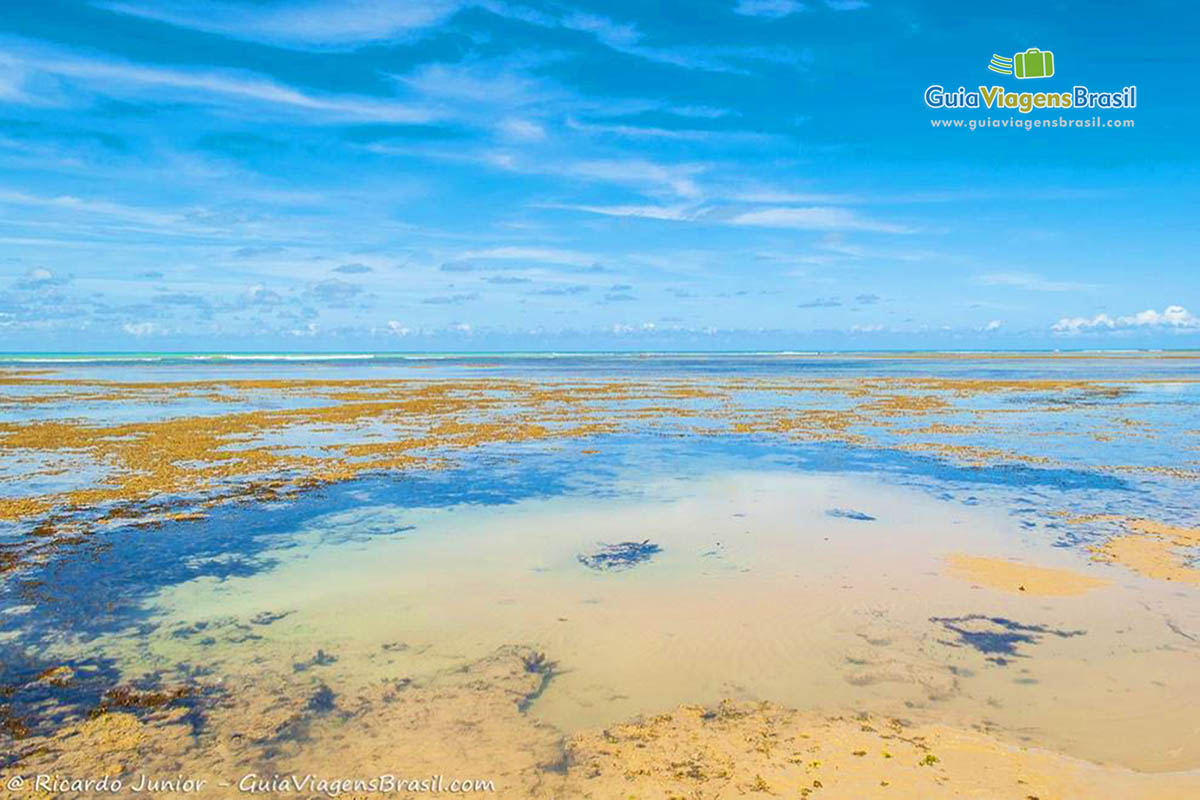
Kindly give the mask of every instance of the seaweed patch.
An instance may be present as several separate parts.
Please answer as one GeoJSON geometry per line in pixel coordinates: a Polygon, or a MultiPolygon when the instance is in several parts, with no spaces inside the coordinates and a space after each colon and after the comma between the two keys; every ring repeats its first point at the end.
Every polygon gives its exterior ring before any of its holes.
{"type": "Polygon", "coordinates": [[[307,705],[308,710],[320,714],[328,713],[336,707],[336,695],[328,685],[321,683],[309,698],[307,705]]]}
{"type": "Polygon", "coordinates": [[[337,662],[338,658],[322,649],[318,649],[315,654],[308,660],[301,662],[295,662],[292,667],[294,672],[302,672],[314,667],[331,665],[337,662]]]}
{"type": "Polygon", "coordinates": [[[876,521],[875,517],[864,512],[851,509],[833,508],[826,511],[826,515],[837,518],[842,518],[860,521],[876,521]]]}
{"type": "Polygon", "coordinates": [[[640,542],[629,541],[612,544],[601,544],[598,550],[590,554],[579,554],[578,561],[593,570],[602,571],[624,570],[645,562],[661,551],[661,547],[647,539],[640,542]]]}
{"type": "Polygon", "coordinates": [[[546,691],[552,680],[561,673],[556,662],[551,660],[541,651],[527,652],[521,656],[521,661],[526,673],[539,676],[540,680],[536,687],[531,691],[526,693],[518,702],[518,711],[525,713],[535,701],[546,691]]]}
{"type": "Polygon", "coordinates": [[[1047,635],[1062,638],[1070,638],[1086,634],[1085,630],[1061,630],[1042,625],[1028,625],[1002,617],[993,617],[980,614],[973,614],[959,617],[931,617],[930,621],[941,625],[959,638],[957,642],[942,642],[955,647],[966,645],[986,655],[987,660],[998,665],[1008,664],[1011,658],[1024,657],[1017,649],[1023,645],[1037,644],[1047,635]]]}

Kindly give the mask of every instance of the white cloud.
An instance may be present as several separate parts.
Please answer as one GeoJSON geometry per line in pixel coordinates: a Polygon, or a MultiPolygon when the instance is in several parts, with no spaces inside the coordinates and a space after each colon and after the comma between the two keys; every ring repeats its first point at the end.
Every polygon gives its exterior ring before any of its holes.
{"type": "Polygon", "coordinates": [[[253,101],[255,114],[267,107],[308,113],[340,120],[353,119],[380,122],[419,123],[431,121],[435,116],[432,110],[390,98],[359,95],[322,95],[306,93],[254,73],[239,71],[214,71],[186,70],[80,57],[60,52],[35,52],[28,51],[19,55],[21,66],[31,71],[74,81],[101,95],[124,98],[141,97],[151,90],[154,99],[164,101],[218,102],[234,108],[244,108],[247,101],[253,101]]]}
{"type": "Polygon", "coordinates": [[[526,75],[519,68],[521,64],[501,60],[487,61],[471,61],[450,64],[438,62],[420,65],[407,74],[393,76],[397,82],[420,94],[440,100],[493,107],[499,105],[511,108],[540,104],[563,95],[561,90],[526,75]]]}
{"type": "Polygon", "coordinates": [[[497,15],[544,28],[561,28],[587,35],[606,48],[647,60],[686,68],[719,71],[740,71],[722,56],[756,57],[754,49],[725,53],[706,47],[680,48],[653,47],[643,43],[644,35],[633,23],[623,23],[592,13],[573,11],[555,14],[503,0],[305,0],[301,2],[230,0],[210,0],[202,4],[189,0],[95,0],[97,5],[111,11],[234,38],[305,50],[351,49],[358,46],[401,39],[448,21],[460,8],[479,7],[497,15]]]}
{"type": "Polygon", "coordinates": [[[704,169],[702,165],[688,164],[678,164],[666,165],[639,159],[625,160],[601,160],[572,162],[565,167],[569,174],[598,181],[644,187],[654,190],[667,190],[678,196],[688,198],[697,197],[701,192],[692,177],[704,169]]]}
{"type": "Polygon", "coordinates": [[[752,131],[668,128],[619,124],[603,124],[580,121],[569,117],[566,122],[566,128],[586,133],[620,138],[643,139],[658,139],[667,140],[736,143],[763,142],[772,138],[770,135],[752,131]]]}
{"type": "Polygon", "coordinates": [[[1150,326],[1178,327],[1183,328],[1200,328],[1200,319],[1181,306],[1173,305],[1168,307],[1161,313],[1151,309],[1146,310],[1130,316],[1120,318],[1119,324],[1129,325],[1137,327],[1150,326]]]}
{"type": "Polygon", "coordinates": [[[544,28],[562,28],[590,36],[599,44],[617,52],[654,62],[696,70],[739,73],[746,71],[731,63],[731,59],[762,59],[791,62],[795,60],[795,54],[785,48],[778,52],[765,48],[721,48],[703,45],[686,47],[668,47],[647,45],[642,31],[634,24],[621,22],[593,13],[572,10],[561,14],[546,13],[528,6],[494,0],[473,0],[473,3],[498,15],[544,28]]]}
{"type": "Polygon", "coordinates": [[[272,306],[279,305],[283,302],[283,297],[278,293],[268,288],[261,284],[256,284],[247,288],[244,297],[245,304],[254,305],[272,306]]]}
{"type": "Polygon", "coordinates": [[[811,192],[807,193],[789,191],[770,188],[761,188],[734,194],[731,199],[740,202],[759,204],[795,204],[799,203],[810,204],[849,204],[862,202],[862,198],[852,195],[820,193],[811,192]]]}
{"type": "Polygon", "coordinates": [[[728,109],[705,106],[677,106],[666,109],[675,115],[687,117],[709,119],[715,119],[735,113],[728,109]]]}
{"type": "Polygon", "coordinates": [[[984,285],[1011,287],[1030,291],[1047,292],[1071,292],[1090,291],[1096,288],[1094,285],[1075,282],[1051,280],[1037,274],[1024,272],[1003,272],[981,275],[976,277],[977,282],[984,285]]]}
{"type": "Polygon", "coordinates": [[[1092,318],[1077,317],[1069,318],[1063,317],[1051,327],[1054,332],[1074,334],[1082,331],[1105,328],[1110,329],[1117,327],[1114,319],[1105,314],[1099,314],[1092,318]]]}
{"type": "Polygon", "coordinates": [[[598,15],[582,12],[574,12],[560,19],[560,25],[568,29],[591,34],[599,41],[609,47],[620,50],[634,47],[642,37],[640,31],[632,24],[627,23],[623,24],[598,15]]]}
{"type": "Polygon", "coordinates": [[[741,213],[728,220],[729,224],[753,226],[813,230],[860,230],[893,233],[908,233],[913,231],[905,226],[863,218],[848,209],[826,206],[786,207],[769,208],[741,213]]]}
{"type": "Polygon", "coordinates": [[[539,123],[523,118],[509,117],[501,121],[497,127],[499,132],[506,138],[514,140],[532,142],[544,140],[546,136],[545,130],[539,123]]]}
{"type": "Polygon", "coordinates": [[[127,323],[121,326],[124,332],[133,336],[142,337],[167,332],[154,322],[140,322],[138,323],[127,323]]]}
{"type": "Polygon", "coordinates": [[[1000,329],[1004,323],[1000,320],[991,320],[983,327],[983,331],[988,332],[993,332],[1000,329]]]}
{"type": "MultiPolygon", "coordinates": [[[[910,227],[863,217],[848,209],[828,206],[767,208],[742,212],[729,216],[718,207],[699,205],[653,205],[649,204],[599,205],[546,204],[541,207],[575,210],[607,216],[632,217],[661,220],[696,222],[715,224],[808,230],[833,231],[855,230],[871,232],[904,234],[915,232],[910,227]]],[[[865,256],[868,252],[827,240],[824,248],[850,256],[865,256]]],[[[872,256],[921,261],[927,254],[918,253],[900,254],[871,252],[872,256]]]]}
{"type": "Polygon", "coordinates": [[[28,73],[14,60],[0,54],[0,101],[10,102],[29,103],[34,101],[25,91],[24,84],[28,73]]]}
{"type": "Polygon", "coordinates": [[[336,2],[312,1],[296,3],[275,2],[261,3],[211,1],[202,5],[191,2],[127,2],[117,0],[97,4],[111,11],[236,38],[267,42],[300,49],[337,48],[393,39],[408,32],[437,24],[445,20],[463,4],[454,0],[340,0],[336,2]]]}
{"type": "Polygon", "coordinates": [[[70,282],[70,278],[57,275],[50,270],[43,268],[33,268],[26,271],[24,275],[12,284],[13,289],[28,291],[35,291],[52,287],[65,285],[70,282]]]}
{"type": "Polygon", "coordinates": [[[586,267],[596,263],[597,255],[577,251],[548,248],[509,246],[503,246],[478,250],[468,251],[458,254],[459,260],[513,260],[586,267]]]}
{"type": "Polygon", "coordinates": [[[1072,335],[1087,332],[1126,330],[1152,328],[1171,329],[1179,331],[1200,330],[1200,318],[1178,304],[1166,307],[1162,312],[1150,309],[1134,314],[1114,318],[1102,313],[1090,318],[1082,317],[1063,317],[1051,327],[1054,332],[1072,335]]]}
{"type": "Polygon", "coordinates": [[[629,217],[637,217],[649,219],[684,221],[689,221],[694,218],[688,208],[684,206],[628,205],[611,205],[603,206],[581,205],[543,205],[547,208],[558,208],[581,211],[606,216],[629,217]]]}
{"type": "Polygon", "coordinates": [[[545,175],[565,179],[615,185],[631,189],[647,195],[697,198],[703,193],[694,178],[709,169],[712,165],[705,163],[661,163],[642,158],[569,160],[549,158],[532,150],[525,152],[511,149],[465,150],[461,148],[450,149],[402,147],[374,142],[365,149],[381,155],[412,156],[478,164],[494,169],[525,175],[545,175]]]}
{"type": "Polygon", "coordinates": [[[698,50],[685,50],[647,46],[642,43],[643,35],[633,23],[620,23],[605,17],[585,12],[572,12],[556,21],[561,27],[591,35],[601,44],[615,51],[652,61],[687,68],[722,72],[739,70],[719,59],[698,50]]]}
{"type": "Polygon", "coordinates": [[[179,222],[181,218],[177,215],[99,200],[90,200],[68,195],[49,197],[29,194],[0,188],[0,204],[6,205],[48,209],[59,209],[74,214],[92,214],[117,218],[127,221],[150,225],[171,225],[179,222]]]}
{"type": "Polygon", "coordinates": [[[798,0],[740,0],[733,10],[737,14],[747,16],[762,17],[770,19],[779,19],[806,10],[806,5],[798,0]]]}

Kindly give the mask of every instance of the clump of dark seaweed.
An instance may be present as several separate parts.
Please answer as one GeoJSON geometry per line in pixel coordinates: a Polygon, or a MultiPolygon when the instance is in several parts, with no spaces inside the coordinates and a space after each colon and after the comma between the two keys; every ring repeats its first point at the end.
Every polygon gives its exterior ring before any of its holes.
{"type": "Polygon", "coordinates": [[[661,547],[646,539],[639,542],[629,541],[612,544],[601,544],[597,550],[590,554],[579,554],[578,560],[587,567],[599,571],[606,571],[627,569],[646,561],[661,551],[661,547]]]}
{"type": "Polygon", "coordinates": [[[322,649],[318,649],[316,653],[311,658],[306,661],[293,663],[293,672],[300,672],[316,666],[328,666],[337,662],[337,657],[328,653],[322,649]]]}
{"type": "Polygon", "coordinates": [[[555,662],[549,660],[544,652],[537,651],[527,654],[522,659],[525,670],[531,673],[543,673],[553,672],[555,667],[555,662]]]}
{"type": "Polygon", "coordinates": [[[1087,631],[1079,630],[1061,630],[1042,625],[1032,625],[1020,623],[1001,617],[994,617],[978,614],[972,614],[953,618],[933,617],[929,620],[940,625],[958,636],[958,642],[943,642],[954,647],[965,645],[973,648],[987,656],[987,660],[999,665],[1006,665],[1011,657],[1022,657],[1017,648],[1025,644],[1036,644],[1046,635],[1067,638],[1083,635],[1087,631]]]}
{"type": "MultiPolygon", "coordinates": [[[[26,720],[16,714],[8,705],[0,705],[0,734],[14,740],[22,739],[28,736],[31,732],[26,720]]],[[[0,764],[8,765],[9,759],[0,759],[0,764]]]]}
{"type": "Polygon", "coordinates": [[[308,704],[308,709],[316,713],[326,713],[333,710],[335,706],[336,695],[328,685],[321,683],[309,698],[308,704]]]}
{"type": "Polygon", "coordinates": [[[834,508],[826,511],[827,516],[838,518],[843,518],[860,521],[875,521],[875,517],[857,510],[840,508],[834,508]]]}
{"type": "Polygon", "coordinates": [[[159,709],[180,700],[191,697],[196,693],[189,687],[179,687],[167,689],[141,689],[131,686],[119,686],[105,692],[98,713],[103,713],[113,708],[128,709],[159,709]]]}
{"type": "Polygon", "coordinates": [[[533,651],[522,656],[523,666],[526,672],[540,676],[540,681],[537,687],[531,692],[523,697],[518,704],[518,710],[525,712],[545,691],[552,680],[560,674],[556,662],[551,660],[542,651],[533,651]]]}

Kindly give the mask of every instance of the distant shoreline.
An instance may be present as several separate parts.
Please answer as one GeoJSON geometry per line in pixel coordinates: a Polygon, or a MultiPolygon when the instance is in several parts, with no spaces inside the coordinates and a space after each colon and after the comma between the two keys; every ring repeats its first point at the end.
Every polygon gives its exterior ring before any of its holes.
{"type": "Polygon", "coordinates": [[[228,362],[385,361],[485,359],[491,360],[584,358],[589,359],[641,359],[698,357],[719,359],[726,358],[868,358],[891,359],[952,358],[973,359],[1142,358],[1200,358],[1200,349],[1124,349],[1060,350],[820,350],[804,351],[786,350],[772,351],[750,350],[642,351],[397,351],[371,352],[190,352],[186,351],[152,352],[121,351],[75,352],[22,352],[0,353],[0,364],[91,363],[120,362],[228,362]]]}

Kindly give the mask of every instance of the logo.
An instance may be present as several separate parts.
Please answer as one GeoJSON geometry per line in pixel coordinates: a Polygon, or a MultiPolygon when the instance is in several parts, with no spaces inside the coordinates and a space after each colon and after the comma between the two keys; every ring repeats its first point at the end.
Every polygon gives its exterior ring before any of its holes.
{"type": "Polygon", "coordinates": [[[1052,51],[1043,51],[1035,47],[1031,47],[1025,51],[1014,54],[1011,58],[993,53],[987,69],[1000,74],[1013,75],[1019,79],[1046,78],[1051,77],[1055,74],[1054,57],[1052,51]]]}
{"type": "MultiPolygon", "coordinates": [[[[978,85],[974,90],[960,84],[955,91],[942,84],[932,84],[925,90],[924,99],[927,107],[938,109],[967,109],[1012,110],[1024,115],[1072,109],[1131,109],[1137,107],[1137,86],[1131,85],[1112,91],[1094,91],[1082,84],[1066,85],[1057,87],[1050,85],[1039,91],[1011,91],[1000,85],[978,85]]],[[[1031,47],[1010,57],[997,54],[992,55],[987,67],[991,72],[1021,79],[1045,79],[1056,77],[1056,60],[1052,51],[1031,47]]]]}

